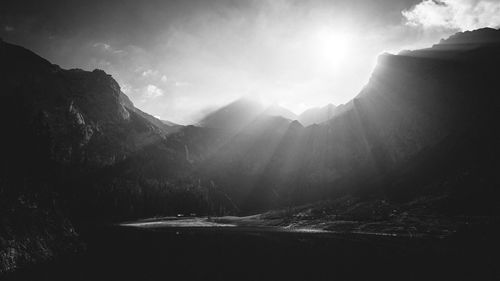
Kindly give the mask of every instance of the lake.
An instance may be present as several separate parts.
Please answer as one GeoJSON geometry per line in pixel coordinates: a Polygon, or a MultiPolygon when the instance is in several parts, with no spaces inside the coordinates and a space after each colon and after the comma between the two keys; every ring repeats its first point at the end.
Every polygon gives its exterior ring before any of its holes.
{"type": "Polygon", "coordinates": [[[500,280],[497,265],[498,243],[477,234],[465,234],[444,239],[432,238],[417,238],[354,234],[347,235],[307,229],[290,229],[274,227],[237,226],[233,224],[209,222],[202,218],[172,219],[138,221],[97,228],[82,235],[87,242],[87,251],[82,254],[58,260],[42,266],[17,273],[12,279],[47,280],[329,280],[500,280]]]}

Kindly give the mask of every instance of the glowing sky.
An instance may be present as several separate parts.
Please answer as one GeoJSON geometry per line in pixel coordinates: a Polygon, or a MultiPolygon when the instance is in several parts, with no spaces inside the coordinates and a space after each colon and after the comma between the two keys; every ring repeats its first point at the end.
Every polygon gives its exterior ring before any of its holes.
{"type": "Polygon", "coordinates": [[[500,24],[500,0],[386,0],[382,1],[358,0],[318,1],[253,0],[243,1],[217,0],[179,1],[38,1],[31,3],[20,0],[0,4],[0,35],[4,40],[25,46],[64,68],[102,69],[113,75],[137,107],[153,115],[182,124],[196,122],[202,115],[243,95],[255,95],[267,102],[276,102],[298,114],[308,107],[344,103],[354,97],[368,80],[377,56],[381,52],[428,46],[457,31],[487,26],[496,27],[500,24]]]}

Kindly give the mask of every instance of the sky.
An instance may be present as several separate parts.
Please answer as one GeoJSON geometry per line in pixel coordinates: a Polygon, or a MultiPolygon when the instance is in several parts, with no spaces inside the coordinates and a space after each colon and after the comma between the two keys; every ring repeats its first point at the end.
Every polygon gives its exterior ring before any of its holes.
{"type": "Polygon", "coordinates": [[[184,124],[194,124],[207,113],[242,96],[254,96],[266,103],[276,103],[298,114],[310,107],[345,103],[356,96],[369,79],[379,54],[386,52],[396,53],[401,50],[428,47],[441,39],[459,31],[500,26],[500,0],[313,0],[309,1],[289,0],[183,0],[145,1],[125,0],[105,1],[91,0],[31,1],[17,0],[0,2],[0,35],[5,41],[24,46],[63,68],[102,69],[113,76],[138,108],[162,119],[184,124]]]}

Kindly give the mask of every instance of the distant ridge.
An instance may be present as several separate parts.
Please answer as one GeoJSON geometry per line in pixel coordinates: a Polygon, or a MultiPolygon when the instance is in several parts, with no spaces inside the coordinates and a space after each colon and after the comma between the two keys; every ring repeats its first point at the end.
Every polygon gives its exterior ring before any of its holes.
{"type": "Polygon", "coordinates": [[[494,218],[497,222],[500,215],[500,177],[500,135],[497,128],[500,117],[500,85],[497,72],[500,62],[499,31],[490,29],[459,33],[428,49],[381,55],[368,83],[354,99],[343,105],[314,109],[309,127],[284,117],[265,114],[266,107],[250,98],[239,99],[207,115],[198,126],[182,126],[177,132],[169,133],[170,125],[134,107],[113,78],[102,70],[86,71],[80,69],[64,70],[22,47],[0,41],[0,74],[2,107],[0,111],[0,126],[4,134],[0,139],[1,221],[0,241],[7,246],[0,256],[0,272],[14,268],[25,260],[32,262],[41,261],[63,248],[73,249],[69,241],[78,240],[73,224],[112,222],[133,218],[196,213],[200,215],[243,215],[279,209],[291,226],[294,221],[330,221],[333,232],[351,222],[364,222],[370,232],[374,223],[385,223],[375,231],[406,231],[409,226],[429,225],[419,233],[434,234],[435,218],[494,218]],[[26,246],[32,243],[42,250],[43,256],[26,246]],[[295,215],[289,211],[300,204],[295,215]]]}
{"type": "Polygon", "coordinates": [[[329,120],[335,116],[337,112],[336,111],[336,106],[332,104],[328,104],[328,105],[321,107],[311,108],[305,111],[298,116],[298,121],[305,126],[308,126],[314,124],[319,124],[329,120]]]}
{"type": "Polygon", "coordinates": [[[237,131],[242,129],[254,121],[262,117],[268,116],[281,117],[290,121],[290,122],[297,119],[297,115],[285,108],[277,104],[273,104],[267,107],[264,104],[257,100],[249,97],[243,97],[232,102],[225,106],[210,113],[201,120],[197,125],[208,128],[215,128],[230,131],[237,131]]]}
{"type": "Polygon", "coordinates": [[[500,44],[500,29],[487,28],[478,29],[473,31],[467,31],[456,33],[445,39],[441,39],[439,43],[433,46],[446,45],[474,45],[479,44],[483,46],[493,44],[500,44]]]}

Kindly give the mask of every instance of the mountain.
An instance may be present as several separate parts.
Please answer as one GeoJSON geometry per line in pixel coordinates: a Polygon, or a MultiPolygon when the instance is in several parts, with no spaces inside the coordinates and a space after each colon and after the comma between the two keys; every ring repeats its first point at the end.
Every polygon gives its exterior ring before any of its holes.
{"type": "MultiPolygon", "coordinates": [[[[428,49],[381,55],[369,82],[353,100],[335,110],[335,115],[327,121],[305,127],[291,122],[269,126],[256,122],[262,130],[242,130],[238,136],[219,142],[215,153],[205,154],[200,150],[198,167],[209,177],[216,178],[219,185],[229,195],[239,199],[240,209],[250,211],[256,208],[262,210],[286,204],[300,204],[347,193],[362,194],[397,200],[406,200],[431,193],[444,198],[440,204],[448,206],[447,212],[492,214],[499,211],[490,200],[498,195],[494,186],[498,183],[492,171],[499,166],[498,135],[488,124],[499,119],[499,86],[495,77],[495,67],[500,61],[498,44],[483,44],[485,39],[464,33],[455,35],[454,39],[462,42],[457,46],[444,48],[440,44],[428,49]],[[484,181],[480,188],[472,188],[466,183],[480,178],[484,181]],[[462,48],[464,42],[473,47],[462,48]]],[[[500,36],[500,30],[478,30],[493,37],[487,42],[495,42],[500,36]]]]}
{"type": "Polygon", "coordinates": [[[344,135],[357,126],[364,129],[350,138],[350,144],[343,144],[344,151],[352,146],[366,147],[351,158],[359,158],[352,175],[346,174],[333,181],[329,188],[344,188],[345,192],[331,200],[304,206],[286,215],[290,225],[330,225],[327,229],[337,231],[403,233],[410,231],[427,235],[468,235],[472,233],[496,233],[498,229],[497,219],[500,214],[500,209],[496,201],[500,193],[498,189],[500,182],[496,172],[500,166],[500,134],[491,126],[499,120],[500,99],[497,94],[500,89],[495,73],[500,57],[500,30],[482,29],[477,31],[458,33],[427,49],[401,52],[397,55],[386,54],[381,56],[368,84],[354,100],[346,105],[346,111],[328,122],[333,132],[344,135]],[[345,221],[356,221],[353,225],[340,227],[332,216],[345,221]],[[368,164],[364,172],[360,167],[363,162],[368,164]]]}
{"type": "Polygon", "coordinates": [[[430,48],[382,55],[367,85],[352,101],[335,108],[333,116],[328,116],[329,107],[311,111],[313,124],[307,126],[283,116],[287,112],[275,107],[268,115],[263,105],[251,99],[240,99],[208,115],[196,126],[173,127],[134,107],[114,79],[103,71],[65,70],[21,47],[0,41],[0,74],[1,90],[0,126],[5,134],[0,140],[2,157],[0,161],[0,268],[2,272],[50,258],[57,254],[77,248],[79,244],[78,231],[99,222],[109,223],[133,218],[184,213],[211,214],[248,214],[331,199],[335,203],[314,210],[330,220],[377,222],[388,220],[392,228],[403,228],[401,220],[415,226],[411,220],[440,217],[494,217],[500,215],[500,208],[496,201],[499,196],[500,138],[495,126],[500,118],[500,85],[496,76],[500,60],[500,30],[484,29],[473,32],[459,33],[430,48]]]}
{"type": "MultiPolygon", "coordinates": [[[[241,198],[238,204],[248,211],[278,206],[291,198],[297,198],[297,204],[352,189],[364,189],[367,179],[379,183],[387,181],[391,175],[416,161],[445,142],[458,139],[475,139],[475,135],[484,136],[485,145],[497,137],[482,125],[496,119],[498,100],[493,93],[499,88],[494,78],[494,67],[498,61],[497,30],[485,29],[469,33],[460,33],[428,49],[381,55],[369,82],[357,97],[344,105],[335,108],[331,105],[305,113],[298,119],[310,116],[316,118],[312,125],[306,126],[274,114],[284,112],[277,106],[268,109],[251,98],[240,99],[206,116],[200,123],[201,127],[188,126],[171,133],[164,123],[137,109],[128,101],[112,78],[101,71],[62,70],[28,51],[3,43],[4,48],[17,55],[8,55],[11,63],[5,64],[6,93],[20,92],[23,98],[19,101],[6,99],[14,112],[4,110],[11,117],[23,111],[24,124],[30,124],[39,119],[47,129],[41,135],[48,135],[48,154],[59,163],[77,163],[99,167],[118,165],[114,173],[121,179],[137,177],[145,167],[150,167],[151,180],[182,176],[187,183],[197,179],[215,184],[230,197],[241,198]],[[42,85],[24,82],[26,69],[31,71],[34,81],[46,81],[42,85]],[[148,160],[145,154],[158,159],[157,168],[146,164],[148,160]],[[11,86],[9,81],[23,81],[24,91],[11,86]],[[37,88],[50,94],[37,99],[37,88]],[[442,44],[452,46],[456,40],[458,46],[444,48],[442,44]],[[32,116],[49,116],[38,119],[32,116]]],[[[4,127],[13,132],[25,131],[26,125],[7,123],[4,127]]],[[[3,147],[15,147],[24,142],[24,147],[32,147],[30,142],[17,140],[3,147]]],[[[470,143],[471,147],[489,147],[470,143]]],[[[457,151],[456,155],[466,155],[457,151]]]]}
{"type": "Polygon", "coordinates": [[[329,104],[323,107],[311,108],[305,111],[298,116],[297,120],[302,124],[305,126],[308,126],[314,124],[319,124],[329,120],[335,116],[336,112],[336,106],[332,104],[329,104]]]}
{"type": "MultiPolygon", "coordinates": [[[[175,157],[164,145],[166,135],[173,132],[172,127],[137,109],[121,91],[117,82],[102,70],[86,71],[78,69],[64,70],[24,48],[0,40],[0,75],[2,107],[0,111],[0,126],[5,134],[0,139],[0,151],[2,155],[0,162],[0,221],[0,273],[7,271],[77,249],[80,244],[76,230],[85,225],[85,221],[108,220],[132,213],[141,216],[140,213],[157,212],[159,204],[145,198],[161,198],[168,193],[171,200],[188,204],[186,200],[178,200],[179,196],[189,199],[182,192],[170,192],[170,184],[163,184],[161,191],[153,187],[158,181],[144,182],[136,176],[144,167],[137,164],[126,166],[129,160],[145,155],[152,146],[162,150],[165,158],[175,157]],[[149,209],[143,207],[147,200],[149,209]]],[[[174,159],[177,167],[184,167],[181,160],[174,159]]],[[[164,207],[167,201],[160,202],[164,207]]]]}
{"type": "Polygon", "coordinates": [[[439,44],[432,46],[435,48],[444,48],[448,46],[451,46],[463,48],[468,48],[485,47],[489,45],[500,45],[500,39],[498,36],[498,30],[491,28],[483,28],[477,30],[460,32],[440,41],[439,44]]]}
{"type": "Polygon", "coordinates": [[[205,116],[198,124],[203,127],[217,129],[236,133],[242,130],[256,120],[263,116],[280,117],[287,119],[291,121],[297,119],[297,116],[292,112],[276,104],[266,107],[259,101],[250,97],[243,97],[205,116]]]}
{"type": "Polygon", "coordinates": [[[236,131],[248,124],[264,111],[263,105],[259,102],[250,98],[241,98],[205,116],[199,123],[200,126],[210,128],[223,129],[231,131],[236,131]]]}
{"type": "Polygon", "coordinates": [[[153,124],[159,129],[161,134],[164,135],[170,134],[179,131],[182,127],[182,126],[172,122],[164,120],[161,120],[136,108],[128,97],[122,92],[120,92],[120,101],[127,109],[136,113],[148,121],[153,124]]]}
{"type": "MultiPolygon", "coordinates": [[[[100,166],[112,164],[143,146],[160,140],[167,131],[165,126],[157,119],[135,108],[128,98],[121,92],[118,84],[105,71],[97,70],[90,72],[77,69],[63,70],[23,48],[3,42],[0,44],[2,64],[1,68],[3,89],[1,97],[5,103],[10,105],[2,111],[2,122],[7,131],[22,135],[28,130],[45,130],[51,142],[46,149],[57,162],[90,163],[100,166]],[[31,124],[30,128],[23,124],[31,124]]],[[[19,139],[14,138],[15,143],[6,144],[3,148],[17,146],[19,139]]],[[[17,153],[12,158],[20,158],[17,153]]],[[[23,141],[29,142],[29,138],[23,141]]]]}

